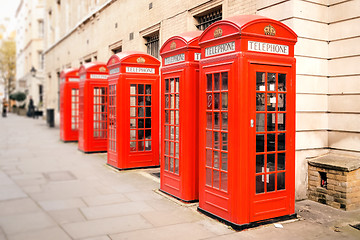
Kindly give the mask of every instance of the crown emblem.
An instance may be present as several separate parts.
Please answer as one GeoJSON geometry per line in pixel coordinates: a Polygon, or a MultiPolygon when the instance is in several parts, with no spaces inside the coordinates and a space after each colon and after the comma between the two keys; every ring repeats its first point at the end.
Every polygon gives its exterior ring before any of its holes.
{"type": "Polygon", "coordinates": [[[170,50],[172,50],[176,48],[176,44],[174,40],[170,45],[170,50]]]}
{"type": "Polygon", "coordinates": [[[276,35],[276,31],[274,27],[269,24],[269,25],[264,28],[264,34],[267,35],[274,36],[276,35]]]}
{"type": "Polygon", "coordinates": [[[113,65],[115,63],[115,59],[113,58],[111,62],[112,62],[113,65]]]}
{"type": "Polygon", "coordinates": [[[214,32],[214,38],[217,38],[222,36],[223,31],[219,26],[214,32]]]}
{"type": "Polygon", "coordinates": [[[137,57],[137,62],[140,63],[145,63],[145,59],[143,57],[139,57],[138,59],[137,57]]]}
{"type": "Polygon", "coordinates": [[[79,74],[80,73],[76,72],[76,76],[79,76],[79,74]]]}
{"type": "Polygon", "coordinates": [[[104,67],[100,67],[99,70],[101,72],[106,72],[106,68],[104,67]]]}

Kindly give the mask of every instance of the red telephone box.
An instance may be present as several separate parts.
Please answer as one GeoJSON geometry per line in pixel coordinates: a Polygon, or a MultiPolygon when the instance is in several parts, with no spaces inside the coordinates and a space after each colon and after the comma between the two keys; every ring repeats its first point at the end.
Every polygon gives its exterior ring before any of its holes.
{"type": "Polygon", "coordinates": [[[105,63],[95,62],[86,63],[81,66],[79,70],[80,79],[79,88],[79,132],[78,149],[86,153],[103,152],[107,152],[107,131],[108,91],[108,71],[105,63]]]}
{"type": "Polygon", "coordinates": [[[160,49],[160,53],[162,57],[161,82],[161,100],[162,104],[161,109],[161,113],[162,117],[161,122],[162,129],[161,133],[161,159],[160,190],[176,197],[184,201],[193,201],[198,199],[198,96],[200,48],[198,44],[198,38],[202,32],[198,31],[196,32],[189,32],[172,37],[166,41],[160,49]]]}
{"type": "Polygon", "coordinates": [[[60,139],[65,142],[78,141],[79,109],[79,78],[78,69],[73,68],[69,68],[62,71],[60,75],[60,81],[61,79],[60,88],[60,139]]]}
{"type": "Polygon", "coordinates": [[[154,167],[159,165],[159,71],[160,61],[150,55],[143,53],[142,52],[122,52],[112,56],[109,60],[107,64],[109,71],[109,115],[108,164],[118,169],[142,168],[147,167],[154,167]]]}
{"type": "Polygon", "coordinates": [[[295,200],[295,69],[294,46],[297,40],[297,35],[283,23],[261,16],[250,15],[234,17],[219,21],[209,26],[199,38],[202,57],[200,61],[199,122],[199,175],[199,211],[223,220],[238,229],[248,228],[278,218],[284,219],[296,216],[294,208],[295,200]]]}

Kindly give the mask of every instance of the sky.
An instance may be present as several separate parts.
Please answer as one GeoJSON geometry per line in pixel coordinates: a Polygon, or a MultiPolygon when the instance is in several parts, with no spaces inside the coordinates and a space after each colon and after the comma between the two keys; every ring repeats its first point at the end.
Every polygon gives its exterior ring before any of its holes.
{"type": "Polygon", "coordinates": [[[11,32],[11,30],[15,30],[15,17],[16,11],[19,5],[20,1],[21,0],[0,0],[0,24],[4,24],[7,29],[8,32],[11,32]]]}

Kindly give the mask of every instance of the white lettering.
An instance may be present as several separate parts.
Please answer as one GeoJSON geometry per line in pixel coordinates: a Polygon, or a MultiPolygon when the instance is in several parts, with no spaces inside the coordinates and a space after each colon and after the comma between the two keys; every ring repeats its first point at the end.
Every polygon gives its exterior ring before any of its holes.
{"type": "Polygon", "coordinates": [[[115,69],[111,69],[109,72],[109,74],[114,74],[119,73],[120,69],[118,68],[113,68],[115,69]]]}
{"type": "Polygon", "coordinates": [[[289,53],[289,46],[276,44],[266,43],[262,42],[248,41],[248,50],[251,51],[261,52],[270,53],[280,54],[284,55],[288,55],[289,53]]]}
{"type": "Polygon", "coordinates": [[[90,79],[107,79],[108,77],[108,75],[94,74],[90,74],[90,79]]]}
{"type": "Polygon", "coordinates": [[[185,54],[183,53],[181,54],[180,54],[172,56],[165,58],[164,62],[165,64],[166,65],[179,62],[185,61],[185,54]]]}
{"type": "Polygon", "coordinates": [[[195,61],[197,61],[201,60],[201,53],[195,53],[194,58],[195,61]]]}
{"type": "Polygon", "coordinates": [[[154,74],[155,72],[155,68],[149,68],[133,67],[126,67],[126,72],[129,73],[150,73],[154,74]]]}
{"type": "Polygon", "coordinates": [[[79,78],[69,78],[68,81],[71,82],[78,82],[79,80],[79,78]]]}
{"type": "Polygon", "coordinates": [[[230,42],[214,46],[209,47],[205,49],[205,57],[216,55],[229,52],[235,51],[235,42],[233,41],[234,42],[230,42]]]}

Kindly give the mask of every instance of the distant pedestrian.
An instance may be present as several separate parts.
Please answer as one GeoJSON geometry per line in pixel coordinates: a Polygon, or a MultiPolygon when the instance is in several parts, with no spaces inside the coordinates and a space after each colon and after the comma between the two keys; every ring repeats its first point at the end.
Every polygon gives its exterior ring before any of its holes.
{"type": "Polygon", "coordinates": [[[2,117],[6,117],[7,115],[7,107],[8,105],[5,97],[4,99],[3,97],[2,106],[3,104],[2,109],[2,117]]]}
{"type": "Polygon", "coordinates": [[[28,114],[27,112],[28,117],[34,117],[34,105],[32,97],[30,96],[28,108],[28,114]]]}

